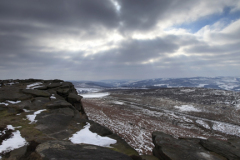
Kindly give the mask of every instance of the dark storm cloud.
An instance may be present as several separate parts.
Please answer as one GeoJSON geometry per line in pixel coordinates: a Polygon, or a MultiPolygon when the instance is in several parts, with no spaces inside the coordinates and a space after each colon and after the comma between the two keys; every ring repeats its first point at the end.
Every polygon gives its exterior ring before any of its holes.
{"type": "Polygon", "coordinates": [[[97,0],[71,0],[67,1],[63,0],[41,0],[41,1],[23,0],[19,1],[15,0],[10,1],[2,1],[0,5],[0,16],[1,20],[23,21],[30,22],[28,21],[34,22],[38,22],[50,25],[54,25],[54,26],[58,25],[65,26],[77,25],[77,27],[89,27],[92,25],[100,24],[105,26],[112,27],[116,26],[117,22],[117,15],[114,7],[112,3],[107,0],[95,1],[97,0]]]}
{"type": "MultiPolygon", "coordinates": [[[[175,51],[178,47],[177,45],[168,41],[163,40],[165,39],[157,38],[159,39],[149,40],[136,40],[130,39],[132,40],[125,41],[121,44],[119,48],[114,51],[115,54],[108,54],[110,59],[117,59],[118,62],[123,62],[121,63],[128,62],[130,63],[139,62],[137,63],[154,58],[158,58],[160,56],[165,56],[166,53],[171,53],[175,51]]],[[[108,51],[111,52],[113,51],[108,51]]]]}
{"type": "Polygon", "coordinates": [[[149,29],[155,26],[157,22],[165,19],[171,15],[176,13],[180,13],[184,7],[190,6],[195,3],[196,3],[196,1],[186,0],[180,0],[182,1],[174,0],[137,0],[139,1],[133,0],[118,0],[119,3],[121,7],[121,11],[120,16],[122,21],[123,27],[124,28],[126,28],[130,30],[144,30],[149,29]]]}

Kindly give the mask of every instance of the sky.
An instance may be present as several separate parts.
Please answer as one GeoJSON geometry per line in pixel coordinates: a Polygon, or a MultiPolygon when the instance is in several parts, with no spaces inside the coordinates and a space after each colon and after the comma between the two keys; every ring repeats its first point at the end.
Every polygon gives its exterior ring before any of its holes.
{"type": "Polygon", "coordinates": [[[240,76],[240,0],[138,0],[35,0],[1,0],[0,5],[0,79],[25,79],[30,78],[76,80],[135,79],[168,78],[206,76],[240,76]]]}

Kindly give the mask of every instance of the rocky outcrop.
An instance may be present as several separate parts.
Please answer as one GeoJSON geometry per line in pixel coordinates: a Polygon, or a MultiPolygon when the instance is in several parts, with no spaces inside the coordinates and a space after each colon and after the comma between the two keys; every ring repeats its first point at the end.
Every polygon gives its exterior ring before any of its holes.
{"type": "Polygon", "coordinates": [[[194,159],[201,160],[239,160],[240,158],[239,150],[240,148],[240,140],[238,139],[230,139],[225,141],[212,138],[207,139],[203,139],[181,138],[177,139],[173,137],[170,135],[160,132],[153,132],[152,136],[155,147],[153,150],[153,154],[161,160],[181,160],[185,159],[190,160],[196,160],[194,159]]]}
{"type": "Polygon", "coordinates": [[[0,137],[1,139],[0,144],[9,138],[14,131],[18,131],[27,143],[19,148],[7,150],[3,152],[0,152],[0,158],[9,160],[28,159],[44,160],[51,159],[71,159],[94,160],[100,159],[129,160],[134,159],[129,156],[135,156],[139,158],[138,153],[132,148],[121,138],[105,127],[88,119],[81,102],[82,97],[78,95],[72,83],[59,80],[43,80],[30,79],[26,80],[8,80],[0,81],[1,84],[0,89],[0,137]],[[73,143],[70,139],[73,135],[83,129],[87,124],[91,124],[89,130],[93,133],[116,140],[116,144],[111,144],[111,148],[85,144],[79,144],[73,143]],[[10,124],[13,128],[13,130],[8,131],[7,126],[9,127],[10,124]]]}

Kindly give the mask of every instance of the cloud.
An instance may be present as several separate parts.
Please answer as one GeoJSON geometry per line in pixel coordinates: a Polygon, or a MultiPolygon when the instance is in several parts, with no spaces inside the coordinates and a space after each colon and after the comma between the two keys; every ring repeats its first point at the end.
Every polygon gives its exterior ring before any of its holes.
{"type": "Polygon", "coordinates": [[[240,23],[239,19],[232,21],[221,19],[215,19],[213,24],[207,24],[196,33],[192,33],[186,28],[175,28],[180,24],[186,24],[190,25],[210,16],[218,14],[224,14],[225,9],[230,7],[230,13],[238,13],[240,4],[238,0],[232,0],[226,1],[222,0],[216,1],[198,0],[194,1],[190,0],[171,0],[167,1],[161,0],[103,0],[99,1],[93,0],[70,0],[67,2],[63,0],[39,1],[24,0],[20,1],[3,1],[0,5],[0,73],[2,78],[56,78],[77,80],[82,79],[96,80],[101,79],[141,79],[155,77],[203,76],[208,75],[237,75],[236,68],[239,67],[239,53],[240,49],[239,45],[240,23]],[[223,72],[216,70],[220,68],[223,72]]]}

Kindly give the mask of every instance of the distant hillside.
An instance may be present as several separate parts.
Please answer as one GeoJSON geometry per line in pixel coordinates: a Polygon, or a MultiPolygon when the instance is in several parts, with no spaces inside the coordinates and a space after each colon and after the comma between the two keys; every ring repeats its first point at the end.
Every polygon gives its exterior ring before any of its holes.
{"type": "Polygon", "coordinates": [[[218,89],[236,91],[240,91],[240,77],[193,77],[191,78],[164,78],[150,79],[138,81],[136,80],[113,80],[91,81],[72,81],[76,88],[96,88],[100,89],[111,88],[161,88],[165,88],[186,87],[198,87],[207,88],[218,89]]]}
{"type": "Polygon", "coordinates": [[[240,78],[238,77],[193,77],[191,78],[167,78],[169,79],[164,78],[152,79],[144,80],[131,83],[124,85],[124,87],[137,88],[165,88],[184,87],[200,87],[207,88],[220,89],[236,91],[240,91],[240,78]]]}

